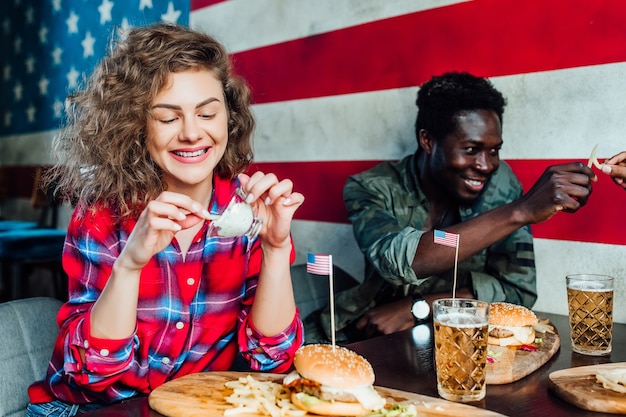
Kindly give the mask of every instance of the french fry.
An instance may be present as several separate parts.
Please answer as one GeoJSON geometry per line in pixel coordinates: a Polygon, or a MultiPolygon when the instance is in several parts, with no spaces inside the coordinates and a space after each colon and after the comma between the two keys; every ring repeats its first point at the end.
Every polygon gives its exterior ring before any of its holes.
{"type": "Polygon", "coordinates": [[[240,414],[257,414],[275,417],[302,417],[307,413],[291,404],[289,391],[280,384],[272,381],[260,381],[249,375],[245,377],[241,377],[235,381],[227,381],[224,386],[233,390],[232,394],[228,396],[225,400],[234,407],[224,410],[224,416],[232,416],[240,414]]]}
{"type": "Polygon", "coordinates": [[[603,164],[602,163],[601,165],[596,156],[596,153],[598,145],[597,143],[593,148],[590,155],[587,165],[591,169],[592,165],[596,167],[598,169],[602,169],[603,164]]]}

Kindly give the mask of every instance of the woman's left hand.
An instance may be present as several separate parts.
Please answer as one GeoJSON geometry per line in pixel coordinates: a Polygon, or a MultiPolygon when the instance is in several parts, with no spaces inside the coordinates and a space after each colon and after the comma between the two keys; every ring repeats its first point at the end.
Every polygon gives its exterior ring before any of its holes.
{"type": "Polygon", "coordinates": [[[279,181],[276,175],[272,173],[266,174],[257,170],[251,177],[245,174],[238,175],[243,189],[248,196],[247,200],[252,206],[257,216],[263,218],[263,224],[259,235],[264,243],[277,247],[283,247],[290,242],[291,221],[295,212],[304,201],[304,195],[293,191],[293,184],[291,180],[285,179],[279,181]]]}

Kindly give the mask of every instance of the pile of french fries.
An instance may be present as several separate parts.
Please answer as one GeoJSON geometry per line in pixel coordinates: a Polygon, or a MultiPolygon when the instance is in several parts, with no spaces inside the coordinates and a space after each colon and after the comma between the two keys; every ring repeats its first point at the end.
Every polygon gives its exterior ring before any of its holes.
{"type": "Polygon", "coordinates": [[[234,407],[224,410],[224,416],[230,416],[240,414],[257,414],[275,417],[299,417],[303,416],[307,413],[291,404],[289,391],[280,384],[272,381],[260,381],[249,375],[245,377],[241,377],[234,381],[225,382],[225,386],[233,390],[232,394],[226,398],[226,401],[234,407]]]}

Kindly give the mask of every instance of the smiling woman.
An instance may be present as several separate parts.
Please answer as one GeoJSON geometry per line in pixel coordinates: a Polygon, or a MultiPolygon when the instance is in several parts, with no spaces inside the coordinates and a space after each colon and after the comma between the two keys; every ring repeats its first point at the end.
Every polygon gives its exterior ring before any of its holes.
{"type": "Polygon", "coordinates": [[[148,150],[152,158],[162,171],[163,179],[167,183],[169,191],[180,192],[188,188],[187,184],[196,184],[197,195],[191,196],[197,201],[209,201],[212,190],[212,172],[224,155],[228,141],[228,113],[221,83],[210,70],[200,70],[172,73],[167,80],[165,87],[154,98],[150,118],[147,125],[148,139],[148,150]]]}
{"type": "Polygon", "coordinates": [[[69,120],[54,142],[56,163],[46,180],[58,183],[57,193],[77,203],[68,228],[63,258],[69,281],[69,300],[58,313],[61,326],[46,378],[31,385],[28,416],[72,414],[151,391],[168,380],[195,372],[229,369],[240,356],[252,370],[281,372],[290,368],[294,352],[302,344],[302,327],[291,286],[290,265],[296,257],[290,234],[292,217],[304,199],[289,180],[259,171],[250,176],[243,173],[252,161],[251,135],[254,127],[247,84],[232,73],[228,54],[218,42],[204,33],[173,25],[160,24],[131,30],[110,50],[82,89],[70,97],[69,120]],[[252,233],[241,227],[241,233],[209,233],[237,190],[244,191],[240,202],[248,211],[236,211],[248,221],[256,216],[266,219],[252,233]]]}

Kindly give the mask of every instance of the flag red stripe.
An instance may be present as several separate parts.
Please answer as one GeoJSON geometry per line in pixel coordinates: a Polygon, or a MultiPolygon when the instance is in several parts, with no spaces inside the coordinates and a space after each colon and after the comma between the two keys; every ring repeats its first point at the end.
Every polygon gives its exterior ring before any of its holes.
{"type": "Polygon", "coordinates": [[[246,78],[253,88],[255,103],[262,103],[414,86],[419,85],[432,75],[451,70],[467,70],[478,75],[490,77],[626,61],[626,31],[615,15],[626,15],[626,3],[622,0],[523,0],[478,0],[394,17],[233,54],[236,70],[246,78]]]}
{"type": "Polygon", "coordinates": [[[190,10],[193,11],[219,3],[223,2],[228,0],[190,0],[190,10]]]}
{"type": "Polygon", "coordinates": [[[329,275],[331,270],[331,263],[329,255],[318,255],[309,254],[307,257],[307,272],[315,274],[329,275]]]}
{"type": "Polygon", "coordinates": [[[434,243],[435,243],[456,248],[458,243],[458,235],[456,234],[451,233],[443,231],[440,232],[444,234],[441,237],[437,231],[436,231],[434,235],[434,243]]]}
{"type": "MultiPolygon", "coordinates": [[[[366,170],[380,161],[316,161],[314,162],[277,162],[257,163],[250,169],[276,173],[279,178],[292,178],[297,190],[305,195],[306,200],[296,213],[296,219],[303,220],[343,223],[348,223],[347,214],[343,201],[343,186],[348,176],[366,170]]],[[[594,191],[586,206],[574,215],[560,213],[544,223],[532,226],[534,237],[552,239],[626,245],[626,224],[624,220],[623,209],[626,205],[626,193],[613,184],[605,175],[600,174],[598,182],[594,184],[594,191]]],[[[29,198],[32,191],[35,166],[8,166],[3,168],[8,177],[6,198],[29,198]]],[[[572,160],[507,160],[527,192],[548,165],[572,160]]]]}
{"type": "MultiPolygon", "coordinates": [[[[290,178],[294,181],[295,189],[305,194],[306,200],[296,213],[296,218],[302,220],[347,223],[347,214],[342,198],[343,186],[348,176],[362,171],[376,164],[379,161],[327,161],[323,162],[280,162],[258,163],[252,169],[275,173],[281,178],[290,178]]],[[[606,175],[600,174],[598,182],[594,184],[594,191],[586,206],[575,214],[559,213],[546,222],[532,226],[534,236],[539,238],[626,245],[626,222],[624,218],[623,211],[626,206],[626,192],[614,185],[606,175]]],[[[527,192],[548,166],[556,163],[567,162],[572,160],[507,160],[527,192]]]]}

